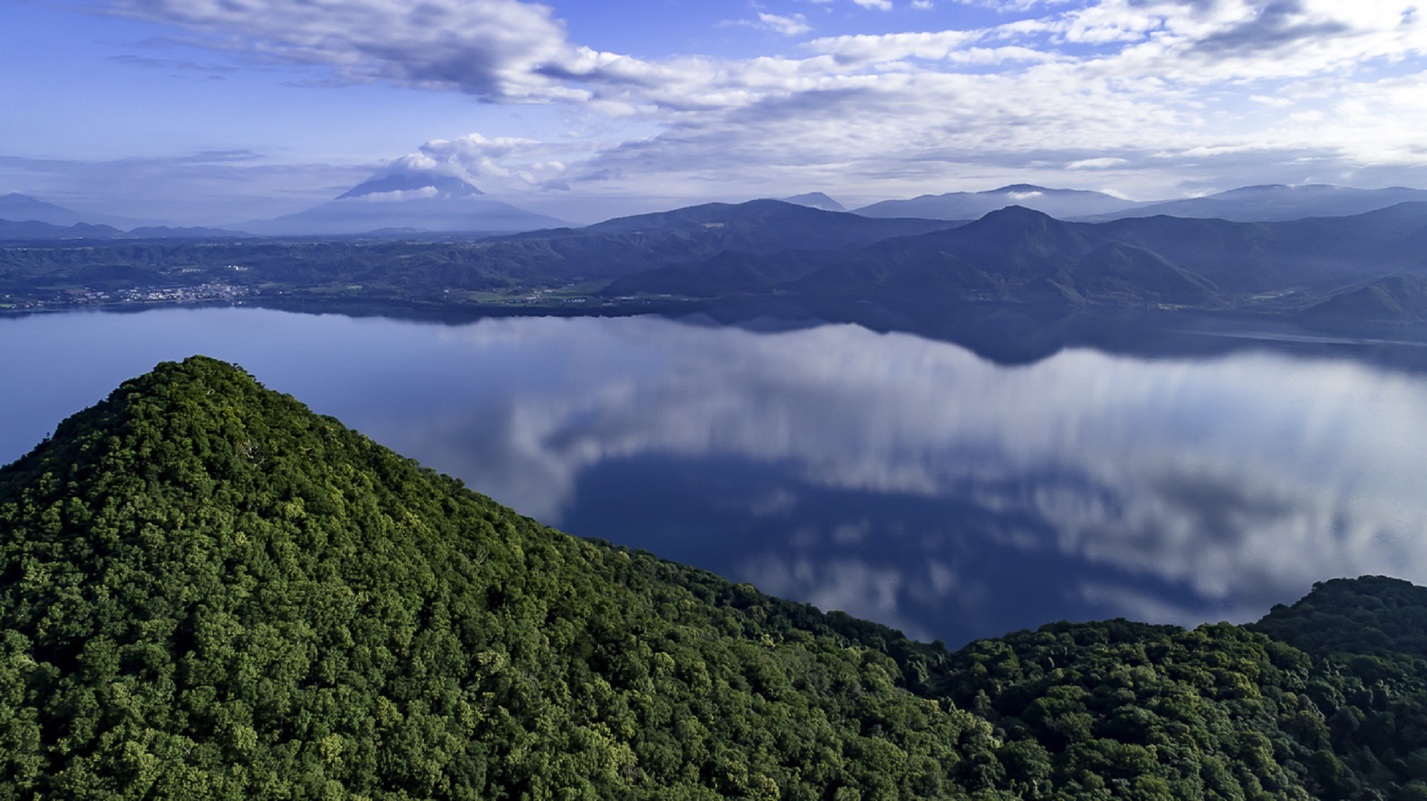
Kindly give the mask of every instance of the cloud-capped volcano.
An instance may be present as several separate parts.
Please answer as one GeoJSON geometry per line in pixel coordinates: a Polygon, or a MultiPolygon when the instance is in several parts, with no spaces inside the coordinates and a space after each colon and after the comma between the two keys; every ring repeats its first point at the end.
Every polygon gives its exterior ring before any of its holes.
{"type": "Polygon", "coordinates": [[[406,168],[373,176],[328,202],[308,210],[272,219],[245,223],[240,226],[243,230],[262,235],[295,236],[320,235],[348,235],[384,231],[441,232],[487,234],[509,233],[568,226],[566,222],[490,199],[477,187],[458,176],[431,170],[406,168]]]}
{"type": "Polygon", "coordinates": [[[356,198],[379,199],[405,199],[439,197],[444,198],[465,198],[485,195],[479,188],[459,177],[427,170],[405,170],[372,177],[335,198],[341,200],[356,198]]]}

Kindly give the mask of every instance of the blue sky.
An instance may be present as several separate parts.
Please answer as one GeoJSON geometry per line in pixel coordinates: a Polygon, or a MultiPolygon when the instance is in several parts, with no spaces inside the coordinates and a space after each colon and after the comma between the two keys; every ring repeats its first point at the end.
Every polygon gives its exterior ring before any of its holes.
{"type": "Polygon", "coordinates": [[[1109,191],[1138,199],[1178,197],[1263,182],[1427,186],[1427,21],[1412,3],[1393,0],[880,0],[633,0],[628,2],[481,0],[4,0],[0,19],[0,192],[22,192],[76,208],[191,224],[221,224],[293,211],[322,202],[376,172],[416,168],[460,174],[500,200],[579,221],[712,199],[735,200],[823,190],[849,205],[927,193],[987,189],[1013,182],[1109,191]]]}

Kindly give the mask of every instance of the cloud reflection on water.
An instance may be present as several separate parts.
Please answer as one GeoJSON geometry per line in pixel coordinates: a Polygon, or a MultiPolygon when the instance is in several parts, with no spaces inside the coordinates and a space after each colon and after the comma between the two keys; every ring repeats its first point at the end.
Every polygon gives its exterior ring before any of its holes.
{"type": "MultiPolygon", "coordinates": [[[[1383,573],[1427,583],[1427,449],[1427,376],[1341,357],[1252,349],[1209,358],[1143,359],[1079,349],[1019,367],[997,366],[955,345],[839,324],[767,334],[652,319],[493,319],[460,327],[216,308],[121,315],[61,315],[4,321],[2,336],[27,343],[0,356],[0,367],[26,392],[4,402],[16,429],[49,430],[62,410],[75,409],[159,360],[200,352],[236,361],[267,383],[537,519],[689,561],[775,592],[951,640],[1050,620],[1118,615],[1174,623],[1253,617],[1330,576],[1383,573]]],[[[11,458],[39,437],[26,432],[11,458]]]]}
{"type": "MultiPolygon", "coordinates": [[[[581,369],[557,392],[525,392],[509,398],[497,441],[479,420],[447,420],[460,428],[430,435],[462,449],[479,437],[487,465],[462,470],[473,483],[535,516],[561,523],[583,473],[607,462],[645,457],[724,458],[791,465],[803,485],[846,491],[957,499],[996,519],[1029,514],[1052,536],[1000,530],[985,536],[1022,551],[1053,549],[1063,558],[1190,588],[1199,601],[1232,616],[1257,614],[1328,576],[1386,572],[1421,581],[1427,577],[1427,505],[1420,490],[1427,466],[1427,380],[1345,360],[1291,358],[1278,353],[1250,352],[1204,360],[1139,360],[1074,349],[1030,366],[1001,368],[953,345],[832,325],[775,334],[685,326],[653,319],[489,322],[447,333],[480,348],[505,348],[563,325],[580,352],[581,369]]],[[[949,602],[961,575],[938,583],[929,576],[939,550],[935,540],[924,548],[927,564],[881,564],[832,528],[813,544],[787,540],[742,560],[742,571],[768,589],[907,625],[898,606],[910,593],[949,602]]],[[[1197,613],[1161,596],[1099,582],[1081,584],[1081,598],[1132,616],[1184,622],[1197,613]]]]}

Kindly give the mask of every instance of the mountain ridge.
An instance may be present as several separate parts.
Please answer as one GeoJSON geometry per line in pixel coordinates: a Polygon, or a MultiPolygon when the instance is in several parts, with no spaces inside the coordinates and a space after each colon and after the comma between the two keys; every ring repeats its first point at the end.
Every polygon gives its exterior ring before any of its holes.
{"type": "Polygon", "coordinates": [[[1147,202],[1115,213],[1086,215],[1085,221],[1096,222],[1122,218],[1163,215],[1193,218],[1210,218],[1241,222],[1282,222],[1309,218],[1350,216],[1367,213],[1406,202],[1427,201],[1427,191],[1400,187],[1361,189],[1322,184],[1291,185],[1268,184],[1240,187],[1196,198],[1147,202]]]}
{"type": "Polygon", "coordinates": [[[775,278],[781,253],[746,261],[739,272],[730,272],[711,262],[650,271],[623,278],[616,288],[623,294],[654,291],[703,297],[779,294],[824,299],[853,298],[926,308],[949,303],[994,302],[1088,306],[1266,310],[1272,312],[1305,313],[1320,321],[1361,312],[1370,319],[1409,320],[1427,316],[1427,303],[1412,277],[1427,273],[1422,247],[1427,244],[1427,203],[1407,202],[1353,216],[1256,223],[1162,216],[1120,219],[1097,223],[1064,221],[1032,209],[1010,205],[963,225],[887,239],[823,255],[796,274],[775,278]],[[688,292],[681,292],[676,272],[687,277],[688,292]],[[1333,300],[1344,293],[1358,293],[1351,299],[1333,300]]]}
{"type": "Polygon", "coordinates": [[[87,221],[78,212],[28,195],[13,192],[0,196],[0,218],[17,222],[40,222],[58,226],[70,226],[87,221]]]}
{"type": "MultiPolygon", "coordinates": [[[[800,784],[794,749],[772,752],[739,706],[753,701],[800,721],[799,748],[866,749],[874,740],[837,720],[863,715],[836,693],[809,707],[792,682],[840,680],[819,669],[796,676],[793,667],[812,658],[869,685],[864,703],[898,715],[926,715],[912,696],[891,686],[895,664],[837,633],[838,620],[652,557],[571,538],[518,516],[261,386],[240,369],[198,356],[126,382],[99,405],[65,420],[51,439],[0,472],[0,625],[1,729],[28,733],[20,740],[0,739],[0,789],[7,793],[184,796],[203,786],[210,795],[333,794],[473,798],[569,791],[608,797],[661,798],[667,789],[708,787],[729,794],[800,784]],[[758,608],[762,619],[825,621],[783,645],[740,633],[758,608]],[[672,739],[674,714],[725,745],[717,756],[672,739]],[[664,719],[669,735],[637,742],[628,732],[664,719]],[[663,700],[652,710],[638,699],[656,691],[663,700]]],[[[864,786],[884,771],[870,763],[844,770],[829,764],[821,785],[864,786]]],[[[939,715],[935,724],[948,746],[976,722],[968,716],[939,715]]],[[[938,746],[938,777],[959,761],[945,746],[938,746]]],[[[848,629],[894,639],[889,629],[861,623],[848,629]]],[[[932,762],[895,780],[915,782],[932,762]]],[[[900,734],[887,741],[927,750],[900,734]]]]}
{"type": "Polygon", "coordinates": [[[21,193],[13,192],[0,196],[0,218],[17,222],[40,222],[62,227],[77,225],[105,225],[119,229],[146,227],[162,227],[164,223],[152,220],[141,220],[107,214],[84,213],[21,193]]]}
{"type": "Polygon", "coordinates": [[[1028,184],[1013,184],[994,189],[974,192],[953,192],[936,195],[923,195],[913,198],[882,201],[858,208],[854,212],[865,216],[926,217],[935,219],[958,220],[976,219],[1008,206],[1016,205],[1041,211],[1058,218],[1075,218],[1099,214],[1116,213],[1142,204],[1104,193],[1085,190],[1054,189],[1028,184]]]}
{"type": "Polygon", "coordinates": [[[849,210],[843,204],[822,192],[809,192],[787,197],[781,199],[782,201],[798,205],[802,205],[827,211],[844,212],[849,210]]]}

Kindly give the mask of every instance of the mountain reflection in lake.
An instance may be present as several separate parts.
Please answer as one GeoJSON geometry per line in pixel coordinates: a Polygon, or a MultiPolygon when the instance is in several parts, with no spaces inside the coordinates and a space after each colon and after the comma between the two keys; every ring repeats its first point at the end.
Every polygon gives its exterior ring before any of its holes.
{"type": "Polygon", "coordinates": [[[1056,620],[1119,616],[1174,623],[1253,618],[1327,577],[1378,572],[1427,582],[1427,412],[1427,377],[1350,358],[1255,348],[1207,358],[1130,358],[1072,349],[1028,365],[1000,367],[952,344],[839,324],[768,333],[690,325],[654,318],[591,319],[512,318],[455,326],[213,308],[125,315],[73,314],[0,320],[0,367],[10,379],[0,402],[8,426],[0,443],[0,460],[12,461],[66,415],[159,361],[200,352],[240,363],[262,381],[543,522],[701,566],[773,593],[885,622],[919,637],[956,642],[1056,620]]]}

